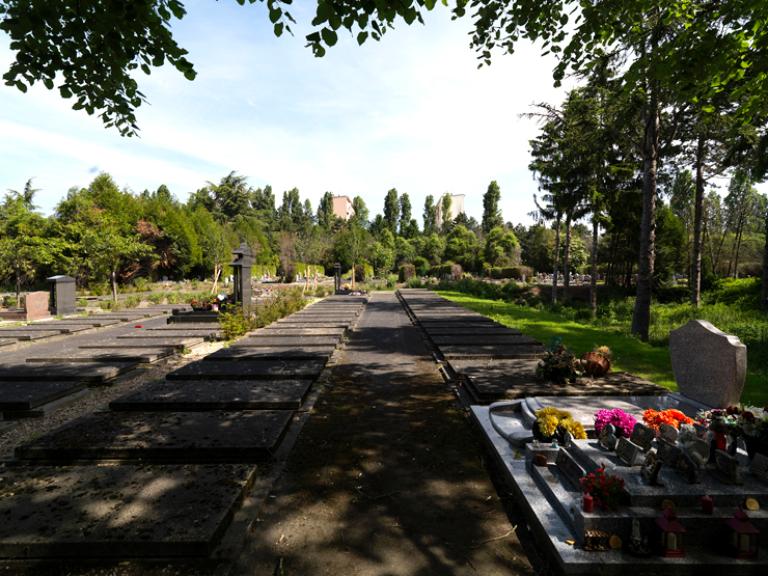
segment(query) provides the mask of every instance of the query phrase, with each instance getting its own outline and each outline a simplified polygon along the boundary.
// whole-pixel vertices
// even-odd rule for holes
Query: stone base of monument
[[[517,497],[537,541],[545,552],[556,560],[560,570],[567,574],[619,574],[631,569],[633,574],[700,574],[723,568],[730,575],[763,573],[768,566],[768,485],[744,469],[742,484],[725,483],[710,467],[701,471],[698,483],[692,484],[678,471],[663,467],[658,479],[663,486],[652,486],[644,478],[641,466],[628,466],[613,452],[606,451],[593,439],[575,441],[568,448],[530,441],[532,436],[530,429],[535,411],[544,406],[553,406],[570,411],[576,419],[591,428],[594,412],[602,408],[620,408],[638,415],[648,407],[660,409],[676,408],[693,416],[701,405],[674,393],[661,397],[587,398],[530,398],[488,406],[471,406],[471,412],[506,484]],[[595,510],[584,512],[579,478],[603,465],[607,472],[623,479],[629,500],[613,511]],[[736,558],[729,546],[734,535],[728,523],[748,498],[756,500],[762,509],[747,512],[751,525],[761,533],[756,558]],[[660,547],[661,533],[657,520],[670,504],[674,507],[678,522],[684,527],[682,556],[666,557]],[[594,535],[603,535],[606,543],[612,535],[615,549],[589,550]],[[714,505],[711,513],[702,507],[701,497],[710,496]],[[645,545],[633,546],[638,536]],[[738,457],[744,461],[747,455],[739,453]]]

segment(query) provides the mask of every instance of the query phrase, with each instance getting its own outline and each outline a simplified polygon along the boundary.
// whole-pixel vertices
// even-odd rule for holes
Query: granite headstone
[[[745,380],[747,361],[747,350],[745,345],[735,336],[724,333],[707,321],[699,320],[692,320],[683,326],[670,332],[670,351],[672,367],[680,392],[687,397],[712,407],[723,408],[739,403]]]

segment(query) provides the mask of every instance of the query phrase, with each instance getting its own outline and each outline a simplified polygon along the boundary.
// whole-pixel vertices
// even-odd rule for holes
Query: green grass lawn
[[[489,317],[503,324],[517,329],[546,343],[553,337],[561,337],[564,344],[578,356],[598,345],[608,345],[614,354],[613,366],[615,370],[629,372],[671,389],[676,389],[667,346],[654,346],[622,333],[617,329],[584,324],[570,320],[551,312],[495,300],[482,299],[453,291],[439,291],[441,295],[466,307]],[[762,384],[759,367],[749,370],[743,397],[744,402],[762,406],[768,403],[768,392]]]

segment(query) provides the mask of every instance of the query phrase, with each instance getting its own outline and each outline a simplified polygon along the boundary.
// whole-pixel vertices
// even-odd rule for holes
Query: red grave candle
[[[725,433],[720,432],[715,432],[715,447],[716,449],[725,451],[727,446]]]
[[[701,507],[702,511],[706,514],[713,514],[714,504],[713,499],[710,495],[705,495],[700,498]]]
[[[593,512],[594,508],[594,499],[589,493],[583,493],[583,511],[589,513]]]

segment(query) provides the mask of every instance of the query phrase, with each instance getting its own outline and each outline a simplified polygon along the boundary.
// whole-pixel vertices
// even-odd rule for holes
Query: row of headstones
[[[278,449],[292,419],[346,329],[353,325],[365,302],[351,299],[329,299],[255,332],[230,347],[167,375],[166,381],[153,383],[110,404],[112,411],[92,415],[18,448],[17,456],[22,464],[0,482],[10,482],[19,496],[1,501],[0,552],[30,556],[64,550],[64,554],[124,556],[208,555],[226,527],[242,494],[258,473],[253,463],[270,459]],[[44,503],[30,504],[23,495],[48,485],[55,488]],[[36,524],[52,525],[50,537],[41,540],[32,536]],[[80,463],[74,468],[35,467],[36,462]],[[116,458],[124,462],[118,466],[106,467],[83,464]],[[329,325],[338,329],[328,336],[319,336],[316,331]],[[68,512],[63,519],[51,517],[63,508]],[[109,484],[112,492],[95,489]]]

